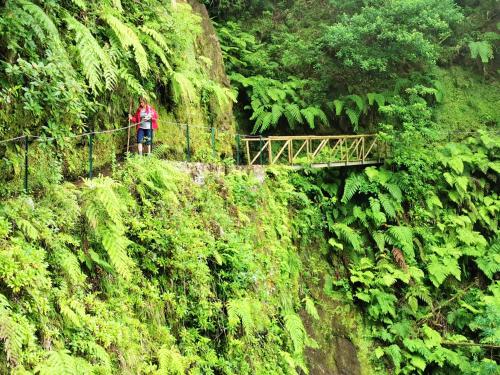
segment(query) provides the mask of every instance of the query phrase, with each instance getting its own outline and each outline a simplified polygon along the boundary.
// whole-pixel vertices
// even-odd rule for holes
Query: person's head
[[[146,107],[147,103],[146,99],[144,97],[140,97],[139,100],[140,107],[142,108]]]

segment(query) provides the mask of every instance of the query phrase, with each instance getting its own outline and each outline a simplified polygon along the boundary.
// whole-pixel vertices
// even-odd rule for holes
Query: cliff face
[[[218,83],[223,87],[230,88],[230,81],[226,74],[220,44],[215,30],[205,5],[202,4],[195,0],[187,0],[194,12],[201,17],[201,22],[202,32],[196,42],[196,51],[198,55],[209,59],[210,62],[206,65],[207,72],[212,80]],[[210,102],[211,112],[216,115],[214,121],[220,130],[229,131],[234,128],[235,122],[232,109],[234,107],[230,101],[223,112],[217,111],[216,104],[213,100]]]
[[[191,6],[194,12],[200,16],[202,20],[201,25],[202,29],[202,33],[198,39],[197,48],[199,54],[210,59],[211,63],[208,70],[209,75],[211,79],[219,83],[225,87],[230,87],[230,83],[226,74],[220,44],[206,7],[202,4],[195,0],[188,0],[188,2]]]
[[[215,30],[205,5],[195,0],[179,0],[174,3],[181,4],[188,4],[191,6],[193,13],[200,17],[200,22],[201,32],[197,37],[193,46],[192,54],[192,58],[201,63],[202,68],[208,78],[223,87],[229,89],[230,87],[230,82],[225,70],[221,47]],[[222,109],[213,97],[208,104],[208,113],[203,113],[201,103],[190,108],[179,108],[177,115],[184,120],[194,123],[206,123],[206,118],[208,117],[212,125],[220,131],[222,131],[234,136],[235,130],[235,121],[233,113],[233,103],[229,101]]]

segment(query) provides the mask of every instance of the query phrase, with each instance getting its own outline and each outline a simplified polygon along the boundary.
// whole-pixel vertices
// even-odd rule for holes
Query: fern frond
[[[490,60],[492,60],[494,55],[492,46],[489,42],[485,41],[478,41],[474,42],[469,42],[469,47],[471,54],[472,59],[480,58],[483,64],[487,64]]]
[[[87,5],[85,1],[86,0],[71,0],[74,4],[83,10],[87,10]]]
[[[308,314],[313,318],[316,320],[319,320],[320,318],[314,302],[309,296],[307,296],[304,298],[305,304],[305,309]]]
[[[271,123],[274,125],[276,125],[281,117],[282,117],[284,110],[282,106],[278,104],[273,104],[271,112],[272,114],[272,118]]]
[[[79,339],[75,338],[73,341],[73,345],[77,347],[91,358],[96,361],[100,363],[103,368],[109,372],[113,371],[112,370],[112,362],[110,356],[107,352],[105,348],[93,341]]]
[[[386,215],[382,212],[381,211],[381,207],[380,202],[377,198],[369,197],[370,208],[371,208],[372,213],[372,217],[376,225],[379,226],[387,222]]]
[[[364,99],[361,96],[357,95],[349,95],[345,97],[347,98],[345,99],[349,99],[355,102],[356,106],[360,113],[365,111],[367,107],[366,106]]]
[[[75,357],[71,356],[67,350],[63,350],[59,351],[52,351],[48,352],[46,359],[35,368],[35,373],[41,375],[54,375],[52,374],[65,375],[88,374],[92,373],[92,366],[81,358],[77,361]]]
[[[83,194],[84,202],[83,212],[94,231],[95,235],[106,252],[112,265],[119,275],[126,279],[130,278],[133,265],[132,261],[128,256],[126,251],[130,242],[125,235],[125,228],[122,221],[127,209],[115,190],[115,182],[107,177],[89,182],[87,187]]]
[[[168,60],[161,47],[157,44],[155,40],[148,36],[146,36],[142,38],[142,39],[149,50],[150,51],[158,57],[166,69],[167,73],[171,73],[173,71],[169,61]]]
[[[118,70],[118,75],[126,84],[129,90],[139,96],[145,97],[149,97],[146,91],[137,79],[124,68]]]
[[[235,299],[229,300],[227,304],[228,320],[228,326],[230,330],[234,330],[241,323],[244,329],[247,334],[252,334],[254,331],[262,329],[267,318],[263,310],[261,302],[255,299],[247,298],[241,298],[239,299]]]
[[[109,25],[120,41],[122,46],[125,50],[131,47],[133,47],[135,59],[139,67],[139,71],[143,77],[147,76],[147,72],[149,71],[149,65],[146,52],[134,30],[109,12],[105,12],[102,16],[105,22]]]
[[[17,323],[11,316],[11,310],[8,301],[4,295],[0,294],[0,340],[3,344],[3,349],[6,355],[6,359],[11,365],[15,365],[20,357],[22,356],[23,350],[23,345],[25,341],[25,337],[29,334],[24,325]]]
[[[141,26],[141,31],[142,31],[149,36],[167,53],[171,54],[172,52],[169,47],[169,46],[165,37],[157,31],[151,28],[144,25],[145,26]]]
[[[190,364],[189,359],[183,356],[175,346],[169,347],[164,345],[158,350],[159,374],[166,374],[181,375],[185,374]]]
[[[182,103],[190,103],[194,101],[196,96],[196,90],[193,84],[186,74],[182,72],[174,72],[171,77],[171,85],[173,97],[175,102],[179,104]]]
[[[61,52],[63,48],[58,29],[51,18],[46,14],[42,8],[28,0],[18,0],[21,5],[23,10],[31,16],[37,23],[48,35],[39,35],[40,38],[46,37],[48,45],[56,48],[56,52]]]
[[[54,255],[57,263],[65,277],[72,285],[83,285],[86,278],[85,274],[81,271],[80,264],[77,257],[71,251],[67,249],[62,247],[58,247],[55,251]]]
[[[340,116],[342,112],[345,102],[337,99],[333,101],[333,103],[335,107],[335,114],[338,116]]]
[[[113,8],[117,10],[117,11],[121,13],[122,11],[123,13],[123,9],[122,5],[121,0],[111,0],[112,2]]]
[[[268,112],[267,114],[266,112],[262,118],[260,129],[261,132],[267,130],[272,123],[272,120],[273,116],[272,112]]]
[[[345,111],[351,123],[354,127],[356,130],[359,124],[359,120],[361,113],[359,110],[355,110],[349,108]]]
[[[304,349],[307,335],[302,321],[298,315],[294,313],[287,313],[284,317],[285,328],[290,337],[292,341],[295,353],[302,353]]]
[[[357,232],[353,229],[347,225],[343,223],[336,223],[332,225],[332,229],[338,237],[349,243],[355,251],[361,251],[361,238]]]
[[[383,233],[379,232],[375,232],[371,234],[380,252],[384,252],[385,248],[385,237]]]
[[[388,195],[382,193],[378,193],[378,198],[385,212],[389,218],[396,218],[397,214],[395,205]]]
[[[359,174],[354,173],[349,176],[345,182],[343,195],[341,200],[344,204],[348,203],[355,194],[359,191],[360,187],[366,184],[366,180],[364,176]]]
[[[299,107],[297,104],[291,103],[293,104],[286,104],[284,110],[284,114],[292,129],[295,125],[303,122],[303,118]]]
[[[328,124],[328,120],[325,114],[320,108],[316,107],[308,107],[301,110],[301,113],[305,119],[310,128],[315,128],[315,121],[317,117],[322,123],[326,125]]]
[[[385,105],[386,99],[385,95],[381,93],[368,93],[367,96],[370,107],[371,106],[376,102],[379,108]]]
[[[131,269],[134,263],[127,253],[126,250],[130,242],[122,233],[113,228],[100,230],[99,232],[102,237],[102,244],[108,255],[111,263],[118,273],[121,276],[125,279],[130,279],[131,275]]]
[[[76,36],[75,40],[82,64],[83,70],[92,91],[97,92],[102,86],[101,76],[105,76],[106,88],[111,91],[115,86],[117,81],[116,69],[107,53],[101,48],[98,42],[93,36],[89,29],[71,16],[66,16],[66,20],[69,29],[74,31]]]
[[[403,197],[402,192],[400,188],[397,184],[391,183],[384,183],[383,185],[384,187],[397,202],[399,203],[401,202]]]
[[[401,226],[393,226],[388,229],[388,233],[392,239],[391,243],[396,246],[400,246],[404,252],[406,257],[410,259],[414,259],[413,234],[411,227]]]

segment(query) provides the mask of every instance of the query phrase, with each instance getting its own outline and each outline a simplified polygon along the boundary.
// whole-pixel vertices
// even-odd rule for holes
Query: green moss
[[[437,106],[435,113],[435,119],[442,129],[448,130],[465,131],[474,131],[480,129],[498,127],[500,119],[500,86],[498,81],[489,82],[471,71],[458,66],[455,66],[448,69],[440,69],[436,70],[437,79],[443,84],[445,93],[443,102]]]

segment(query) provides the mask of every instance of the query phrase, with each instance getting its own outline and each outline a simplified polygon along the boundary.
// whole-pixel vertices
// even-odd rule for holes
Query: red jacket
[[[158,129],[158,125],[157,121],[158,119],[158,115],[154,108],[149,105],[146,105],[146,112],[151,113],[152,127],[154,129]],[[136,112],[131,121],[136,124],[137,124],[136,129],[139,129],[139,127],[141,120],[140,114],[141,110],[140,106]]]

